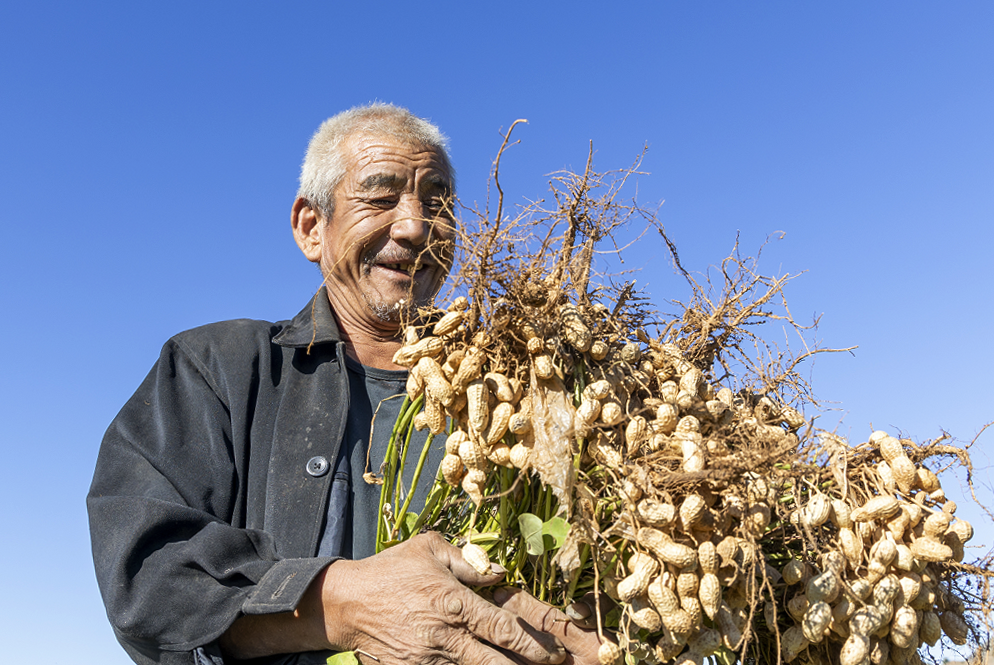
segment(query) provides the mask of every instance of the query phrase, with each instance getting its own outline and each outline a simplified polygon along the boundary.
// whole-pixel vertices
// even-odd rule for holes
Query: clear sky
[[[638,200],[656,206],[688,269],[701,270],[723,258],[739,233],[743,249],[754,250],[772,231],[786,234],[763,253],[764,272],[801,274],[787,290],[798,317],[823,316],[817,336],[826,346],[858,346],[856,353],[819,358],[810,371],[816,393],[839,408],[820,419],[857,440],[882,427],[923,441],[946,431],[966,441],[994,416],[991,250],[994,234],[994,4],[987,2],[617,2],[393,3],[272,2],[62,3],[41,1],[0,4],[0,349],[0,514],[5,528],[0,553],[8,599],[0,608],[3,661],[114,665],[128,662],[106,623],[90,563],[84,500],[103,429],[145,375],[168,336],[195,325],[238,316],[277,320],[295,315],[319,284],[319,275],[291,242],[289,214],[305,144],[323,118],[371,99],[394,102],[432,119],[450,136],[464,201],[481,201],[502,128],[527,117],[505,162],[505,187],[513,202],[543,196],[549,172],[582,167],[592,139],[600,169],[623,168],[647,145]],[[627,264],[660,303],[687,295],[658,242],[646,240]],[[986,432],[973,452],[983,501],[994,506],[989,474],[994,431]],[[975,542],[991,548],[994,528],[966,508],[978,529]],[[963,488],[950,477],[947,492],[959,500]]]

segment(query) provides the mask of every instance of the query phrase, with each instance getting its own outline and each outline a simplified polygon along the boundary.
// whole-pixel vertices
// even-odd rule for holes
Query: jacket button
[[[322,456],[315,456],[308,461],[306,465],[306,470],[308,474],[315,477],[319,477],[326,474],[330,466],[326,458]]]

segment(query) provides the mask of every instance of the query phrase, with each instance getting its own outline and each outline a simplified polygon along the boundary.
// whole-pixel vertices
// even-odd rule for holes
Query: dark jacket
[[[343,344],[324,289],[293,320],[276,323],[243,319],[212,324],[181,333],[168,341],[153,369],[110,426],[102,442],[87,502],[97,580],[118,639],[137,663],[194,663],[196,648],[205,647],[198,656],[217,653],[215,641],[240,614],[266,614],[292,610],[311,581],[332,559],[314,558],[324,518],[331,474],[346,422],[349,394]]]

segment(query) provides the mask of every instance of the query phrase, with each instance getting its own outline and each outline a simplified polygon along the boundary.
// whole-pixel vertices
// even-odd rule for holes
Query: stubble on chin
[[[415,300],[412,293],[391,302],[375,295],[363,292],[362,296],[369,311],[380,320],[387,323],[400,323],[403,317],[413,314],[417,308],[430,305],[433,299],[433,294],[419,298]]]
[[[438,289],[432,290],[424,295],[416,296],[415,289],[411,288],[403,295],[394,298],[386,299],[380,293],[373,291],[361,290],[361,295],[369,311],[378,319],[386,323],[399,324],[405,316],[414,314],[417,308],[425,307],[431,304]],[[363,267],[364,276],[368,278],[371,271],[371,264],[367,263]]]
[[[401,318],[401,312],[406,309],[403,305],[403,300],[397,302],[391,305],[380,300],[375,299],[364,293],[363,298],[369,311],[377,318],[386,323],[399,323]]]

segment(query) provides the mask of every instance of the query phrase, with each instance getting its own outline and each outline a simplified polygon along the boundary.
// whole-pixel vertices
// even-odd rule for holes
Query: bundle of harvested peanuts
[[[969,468],[968,452],[943,439],[920,445],[878,430],[858,445],[818,429],[803,413],[797,389],[792,367],[751,383],[727,371],[727,357],[783,284],[747,274],[719,299],[695,300],[678,316],[649,323],[644,301],[627,286],[590,286],[590,246],[607,236],[618,213],[614,189],[598,200],[592,194],[603,180],[589,169],[583,176],[564,176],[558,207],[536,222],[523,213],[517,226],[505,220],[499,235],[493,222],[464,233],[463,246],[471,256],[456,277],[467,290],[443,310],[421,311],[410,323],[394,362],[410,369],[407,400],[396,429],[395,467],[403,458],[409,428],[446,436],[444,457],[425,508],[416,516],[394,508],[403,494],[392,471],[386,477],[381,548],[426,529],[438,530],[464,548],[464,558],[484,571],[494,559],[509,569],[508,580],[561,607],[585,592],[611,598],[598,618],[604,665],[631,663],[775,662],[893,665],[919,662],[937,644],[979,646],[986,637],[981,620],[989,598],[990,561],[964,563],[964,546],[974,533],[943,490],[931,463],[953,461]],[[524,220],[542,241],[531,254],[523,249]],[[756,284],[770,286],[750,303],[744,301]]]

